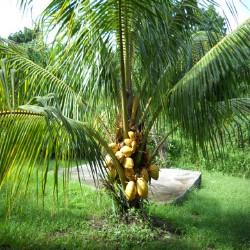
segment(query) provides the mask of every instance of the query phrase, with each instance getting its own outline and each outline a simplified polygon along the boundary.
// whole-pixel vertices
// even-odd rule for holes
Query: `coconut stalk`
[[[121,80],[121,102],[123,129],[123,137],[126,138],[127,138],[128,130],[128,106],[126,96],[126,86],[128,85],[126,81],[126,75],[124,61],[124,43],[123,30],[122,25],[123,27],[122,18],[122,11],[121,0],[119,0],[118,11],[119,15],[119,36],[118,41],[119,39],[120,60]]]

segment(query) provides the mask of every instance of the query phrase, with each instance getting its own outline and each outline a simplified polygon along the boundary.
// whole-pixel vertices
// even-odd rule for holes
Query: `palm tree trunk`
[[[123,131],[123,135],[124,139],[127,138],[128,138],[128,107],[126,91],[126,76],[124,60],[124,46],[123,48],[124,42],[123,36],[122,19],[122,12],[121,14],[122,9],[121,4],[121,0],[119,0],[119,39],[120,55],[120,59],[121,79],[121,95],[122,113]]]

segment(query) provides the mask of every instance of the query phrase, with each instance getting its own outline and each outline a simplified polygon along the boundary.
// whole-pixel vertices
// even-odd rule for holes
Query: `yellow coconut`
[[[119,161],[121,164],[123,161],[125,156],[124,155],[121,151],[117,151],[115,154],[116,157]]]
[[[127,146],[123,146],[120,150],[125,156],[126,157],[130,157],[132,155],[133,151],[131,147]]]
[[[137,191],[136,190],[136,185],[134,181],[129,181],[125,189],[125,195],[128,201],[129,201],[133,200],[136,196]]]
[[[133,140],[131,143],[131,146],[132,148],[136,148],[137,146],[137,142]]]
[[[119,149],[119,145],[115,143],[110,143],[108,146],[111,148],[114,153],[116,153]]]
[[[146,168],[142,168],[141,172],[140,173],[141,177],[143,177],[144,178],[147,183],[149,179],[149,175],[148,172]]]
[[[131,146],[132,140],[133,139],[127,139],[129,138],[125,139],[124,138],[124,142],[127,146]]]
[[[130,169],[134,167],[134,163],[132,158],[127,157],[127,159],[126,157],[123,164],[124,168],[126,168]]]
[[[135,180],[135,173],[133,168],[125,168],[124,171],[125,176],[127,179],[131,181],[131,180]]]
[[[131,131],[129,131],[128,134],[129,138],[133,140],[135,139],[135,132]]]
[[[133,154],[136,150],[137,146],[137,142],[136,141],[132,141],[131,144]]]
[[[149,173],[149,174],[151,177],[152,178],[156,180],[158,180],[159,176],[159,169],[156,165],[152,164],[153,165],[150,165],[148,169]]]
[[[106,155],[105,158],[105,162],[107,167],[112,167],[113,165],[113,161],[110,155]]]
[[[144,178],[140,177],[142,178],[138,178],[137,181],[136,186],[138,195],[143,198],[147,198],[148,194],[148,185]]]

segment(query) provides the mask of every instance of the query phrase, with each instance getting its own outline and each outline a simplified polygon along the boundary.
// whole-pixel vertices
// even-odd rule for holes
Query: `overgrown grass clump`
[[[102,191],[97,191],[85,186],[81,190],[78,183],[71,183],[69,189],[69,199],[59,191],[59,202],[56,206],[53,196],[53,184],[49,182],[45,197],[43,210],[42,198],[37,204],[35,188],[28,193],[26,197],[22,196],[17,199],[10,214],[8,211],[8,203],[5,198],[6,190],[1,191],[0,208],[0,249],[229,249],[249,249],[250,243],[250,201],[250,180],[228,176],[218,173],[204,172],[202,186],[200,190],[193,191],[184,203],[178,205],[148,204],[147,209],[149,216],[147,220],[132,210],[130,216],[131,220],[127,223],[119,218],[114,212],[111,199]]]

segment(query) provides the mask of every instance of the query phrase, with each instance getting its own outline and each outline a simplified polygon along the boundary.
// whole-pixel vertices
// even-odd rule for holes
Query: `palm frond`
[[[103,167],[103,161],[98,143],[93,136],[93,131],[82,123],[65,118],[57,108],[47,106],[43,107],[41,106],[27,105],[21,107],[27,111],[18,110],[14,111],[0,112],[0,187],[10,178],[12,181],[12,193],[15,194],[21,182],[25,183],[26,189],[29,183],[29,179],[33,171],[40,171],[41,175],[39,181],[42,185],[42,192],[45,192],[46,183],[49,172],[49,160],[54,159],[56,163],[53,170],[55,190],[56,192],[58,188],[59,169],[64,165],[63,171],[64,177],[67,180],[69,176],[69,169],[72,164],[78,165],[81,160],[87,161],[90,167],[94,179],[101,178],[96,175],[101,173],[103,179],[105,175],[105,170]]]
[[[230,34],[223,39],[215,46],[201,59],[194,65],[191,69],[175,86],[172,90],[169,100],[170,111],[172,119],[178,122],[187,134],[191,136],[194,142],[202,146],[204,141],[209,139],[216,140],[217,134],[215,130],[219,128],[219,124],[224,120],[225,116],[220,116],[220,112],[215,108],[217,103],[222,101],[226,103],[227,108],[229,113],[232,107],[231,103],[226,100],[233,98],[237,92],[241,82],[249,70],[250,48],[250,19],[234,32]]]
[[[25,84],[23,84],[20,80],[18,73],[15,69],[11,69],[6,61],[6,59],[1,59],[0,74],[0,110],[12,110],[16,109],[19,105],[23,103],[28,102],[28,98],[26,94],[25,88]]]
[[[79,110],[79,106],[82,110],[85,104],[85,103],[81,95],[71,85],[67,83],[63,80],[59,78],[48,69],[44,68],[27,58],[21,49],[21,48],[14,44],[5,40],[0,40],[0,53],[5,59],[8,63],[10,68],[20,71],[25,73],[25,86],[27,90],[26,96],[30,98],[35,95],[39,95],[43,96],[49,93],[55,93],[60,101],[60,106],[63,112],[66,116],[78,118]]]

